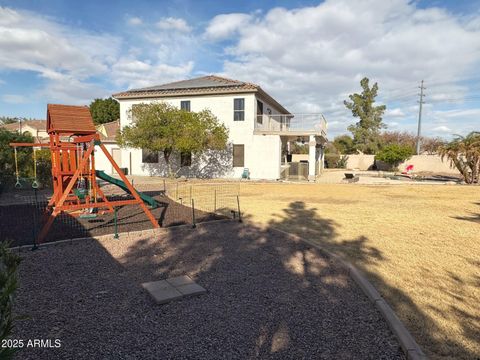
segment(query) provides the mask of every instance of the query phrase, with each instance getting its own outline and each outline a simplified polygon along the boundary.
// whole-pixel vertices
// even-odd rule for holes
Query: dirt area
[[[47,202],[39,196],[40,201],[36,202],[32,197],[25,198],[30,202],[20,200],[18,204],[0,205],[0,240],[9,240],[15,246],[32,244],[42,227],[44,212]],[[63,214],[56,218],[49,232],[45,241],[50,242],[59,240],[95,236],[114,233],[115,229],[114,222],[114,214],[99,215],[94,218],[81,218]],[[193,223],[192,208],[178,203],[153,191],[151,195],[159,202],[159,207],[151,210],[161,227],[167,227]],[[152,225],[139,205],[118,207],[117,219],[118,232],[124,232],[151,229]],[[225,218],[225,216],[202,211],[195,209],[195,222],[201,222]],[[16,199],[11,194],[10,199]]]
[[[22,359],[90,359],[94,358],[117,359],[249,359],[253,358],[322,359],[403,359],[404,355],[380,314],[341,268],[318,251],[277,231],[231,222],[202,223],[195,230],[186,227],[165,229],[165,233],[159,237],[97,242],[88,240],[45,247],[35,252],[23,251],[15,313],[27,317],[15,324],[14,339],[60,339],[61,348],[24,348],[17,356]],[[186,274],[207,290],[206,294],[157,306],[139,284]]]

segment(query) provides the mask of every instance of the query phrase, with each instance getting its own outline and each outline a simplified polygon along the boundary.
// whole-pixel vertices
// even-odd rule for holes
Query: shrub
[[[334,153],[329,153],[324,155],[325,159],[326,167],[329,168],[336,168],[340,159],[340,157],[338,154]]]
[[[17,270],[21,259],[15,254],[10,251],[8,242],[2,242],[0,245],[0,343],[2,343],[11,335],[13,328],[13,323],[15,319],[12,311],[14,299],[14,294],[17,288]],[[2,346],[0,349],[0,359],[12,359],[16,349]]]
[[[45,188],[46,187],[52,187],[51,161],[51,157],[50,150],[46,149],[36,151],[37,167],[37,180],[41,187]]]
[[[412,156],[414,152],[411,146],[395,144],[391,144],[386,146],[376,154],[376,159],[384,162],[388,164],[393,168],[397,168],[400,163],[408,159]]]
[[[339,159],[337,163],[337,167],[340,168],[345,169],[347,167],[348,159],[349,157],[346,155],[342,155],[340,159]]]

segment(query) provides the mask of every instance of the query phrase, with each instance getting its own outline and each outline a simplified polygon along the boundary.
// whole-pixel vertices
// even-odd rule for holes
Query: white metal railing
[[[261,132],[286,132],[284,133],[293,132],[313,132],[321,134],[326,134],[327,127],[327,123],[323,115],[319,113],[312,113],[308,114],[277,114],[271,115],[267,114],[257,115],[255,122],[255,130]]]

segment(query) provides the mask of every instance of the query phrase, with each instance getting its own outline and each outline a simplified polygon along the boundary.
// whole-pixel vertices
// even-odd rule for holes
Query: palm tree
[[[458,135],[450,142],[439,148],[439,153],[443,160],[445,157],[449,159],[452,166],[455,166],[459,171],[467,184],[479,183],[480,165],[480,132],[475,131],[470,133],[465,137]]]

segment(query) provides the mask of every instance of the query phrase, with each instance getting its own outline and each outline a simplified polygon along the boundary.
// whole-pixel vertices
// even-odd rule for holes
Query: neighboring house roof
[[[55,104],[47,104],[47,124],[48,132],[70,133],[79,134],[91,134],[96,132],[89,108],[86,106],[61,105]]]
[[[174,82],[161,85],[130,90],[114,94],[113,97],[117,99],[135,99],[154,98],[199,95],[231,94],[248,93],[258,93],[260,97],[264,99],[272,105],[278,108],[283,114],[289,114],[291,113],[269,95],[259,86],[254,84],[212,75],[202,77]]]
[[[10,131],[20,131],[20,126],[22,127],[22,131],[26,127],[30,127],[38,131],[46,131],[46,120],[22,120],[20,124],[20,122],[18,122],[2,125],[0,126]]]
[[[120,123],[119,119],[114,121],[102,124],[96,126],[97,131],[100,135],[102,140],[106,142],[115,142],[117,133],[120,129]]]

